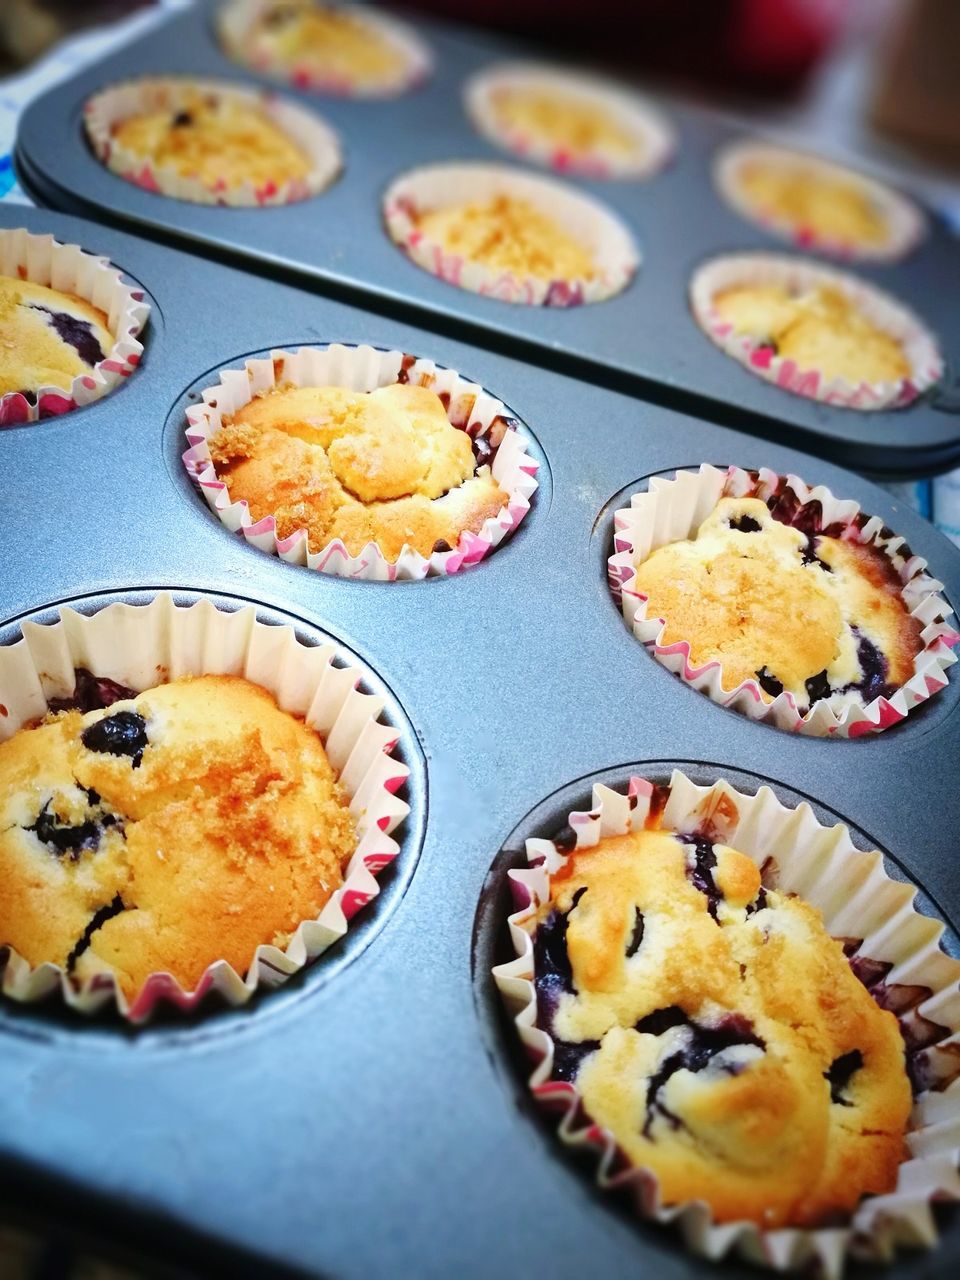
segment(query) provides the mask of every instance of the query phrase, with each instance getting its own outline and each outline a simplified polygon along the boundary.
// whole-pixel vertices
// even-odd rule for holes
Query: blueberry
[[[49,323],[64,342],[74,347],[81,359],[88,367],[92,367],[107,357],[93,333],[91,323],[63,312],[54,311],[47,307],[35,304],[30,304],[33,310],[46,314],[49,318]]]
[[[762,525],[755,519],[748,515],[742,515],[729,520],[729,527],[733,530],[747,533],[758,532],[762,530]]]
[[[144,749],[149,745],[144,718],[138,712],[120,711],[87,727],[80,736],[83,744],[89,751],[131,757],[133,769],[138,767],[141,762]]]
[[[761,689],[773,697],[779,696],[783,691],[783,684],[763,665],[755,674]]]
[[[630,938],[627,944],[625,953],[627,958],[632,957],[638,950],[642,942],[644,934],[644,918],[642,913],[639,908],[635,908],[634,921]]]
[[[833,1061],[828,1071],[824,1073],[824,1078],[830,1083],[831,1102],[846,1106],[852,1106],[851,1102],[842,1096],[852,1077],[863,1065],[863,1058],[860,1050],[852,1050]]]

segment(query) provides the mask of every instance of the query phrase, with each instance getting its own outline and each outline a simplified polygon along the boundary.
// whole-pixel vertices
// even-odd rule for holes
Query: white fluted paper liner
[[[272,351],[270,357],[248,360],[242,369],[222,371],[219,384],[202,392],[203,403],[187,409],[189,449],[182,455],[185,467],[212,510],[229,530],[240,533],[249,544],[289,562],[338,576],[380,581],[408,580],[447,575],[478,563],[516,528],[530,509],[530,500],[537,487],[537,463],[526,451],[526,441],[509,426],[490,464],[493,477],[508,497],[507,504],[476,533],[464,530],[455,548],[425,557],[406,545],[396,560],[390,561],[375,542],[368,543],[357,556],[351,555],[340,538],[315,551],[309,551],[305,528],[279,539],[273,515],[253,522],[246,500],[234,501],[211,461],[208,440],[220,428],[224,415],[234,414],[257,394],[286,383],[301,386],[334,386],[365,393],[401,380],[431,389],[446,402],[449,422],[473,436],[482,433],[498,418],[513,421],[503,403],[453,370],[394,351],[334,344],[323,347],[302,348],[294,352]]]
[[[674,134],[663,113],[639,96],[601,79],[538,63],[508,62],[485,69],[470,79],[464,92],[465,109],[476,127],[486,138],[521,157],[561,172],[593,178],[638,178],[651,176],[665,165],[675,146]],[[574,99],[602,109],[633,138],[634,154],[625,155],[615,150],[594,149],[586,152],[551,142],[516,126],[502,124],[496,108],[496,95],[506,89],[552,93],[561,99]]]
[[[960,637],[947,620],[953,611],[940,593],[943,584],[926,573],[926,560],[911,553],[909,547],[878,518],[865,515],[855,501],[838,499],[822,484],[811,489],[797,476],[782,477],[767,468],[752,473],[735,466],[722,470],[704,463],[698,471],[677,471],[672,479],[653,477],[647,491],[632,495],[630,506],[614,513],[614,553],[608,560],[608,582],[633,633],[662,665],[717,703],[786,730],[813,736],[857,737],[893,726],[947,684],[946,669],[958,660],[952,649]],[[823,528],[840,523],[842,538],[873,545],[885,552],[901,581],[904,605],[922,624],[922,649],[914,660],[914,675],[888,699],[880,697],[865,705],[859,693],[836,694],[814,703],[804,715],[799,711],[795,697],[788,690],[766,703],[755,679],[727,688],[719,661],[693,666],[688,641],[664,644],[665,619],[647,615],[647,597],[635,590],[636,569],[657,547],[692,537],[722,497],[754,497],[765,501],[790,489],[802,503],[820,503]]]
[[[23,639],[0,650],[0,741],[47,712],[49,700],[73,695],[77,667],[139,691],[188,675],[238,674],[270,691],[282,709],[302,717],[322,738],[327,756],[348,797],[359,840],[342,882],[315,919],[302,922],[284,951],[268,943],[257,947],[245,978],[223,959],[209,966],[194,990],[186,993],[170,974],[158,973],[149,977],[131,1006],[110,974],[96,974],[80,986],[51,962],[35,968],[13,951],[3,972],[3,992],[19,1001],[33,1002],[59,989],[67,1005],[91,1014],[113,999],[121,1013],[133,1022],[144,1022],[163,999],[190,1011],[212,990],[232,1005],[244,1004],[260,986],[273,987],[282,983],[343,936],[352,917],[380,892],[375,876],[396,857],[400,847],[390,834],[410,810],[395,794],[410,770],[393,756],[398,731],[379,721],[384,699],[360,691],[361,668],[335,665],[336,649],[332,643],[314,647],[301,644],[292,628],[259,623],[251,606],[229,614],[205,599],[188,606],[177,606],[170,595],[162,592],[147,605],[111,604],[89,617],[64,606],[54,625],[23,624]]]
[[[723,149],[714,166],[714,180],[721,195],[736,212],[748,220],[792,242],[799,247],[827,253],[847,259],[894,261],[906,255],[919,243],[926,230],[926,219],[919,206],[899,192],[878,180],[818,156],[767,143],[747,140],[735,143]],[[880,243],[863,243],[827,237],[776,212],[763,208],[743,190],[741,175],[748,166],[792,166],[830,182],[840,181],[858,188],[882,218],[887,233]]]
[[[399,176],[388,188],[383,203],[385,225],[391,238],[418,266],[445,281],[472,292],[515,304],[565,306],[602,301],[624,290],[638,268],[640,255],[632,236],[621,220],[597,201],[554,180],[502,165],[452,162],[421,167]],[[458,204],[483,203],[502,195],[530,202],[591,254],[596,269],[593,279],[548,280],[496,270],[447,250],[418,230],[417,217],[426,211]]]
[[[948,1035],[926,1052],[933,1086],[916,1095],[907,1138],[911,1156],[900,1167],[894,1192],[863,1199],[847,1226],[820,1230],[792,1229],[764,1230],[747,1221],[717,1225],[703,1200],[664,1205],[653,1171],[625,1164],[612,1135],[585,1116],[576,1085],[552,1079],[553,1041],[537,1024],[532,937],[521,927],[549,897],[549,877],[568,861],[549,839],[529,839],[526,846],[529,868],[509,872],[516,908],[508,920],[517,958],[494,968],[493,975],[535,1066],[528,1083],[544,1107],[563,1112],[558,1130],[563,1141],[597,1154],[599,1184],[605,1189],[630,1190],[638,1215],[678,1225],[690,1250],[716,1260],[733,1251],[778,1270],[819,1267],[828,1277],[840,1276],[847,1255],[867,1260],[889,1260],[899,1245],[932,1247],[938,1238],[931,1202],[960,1199],[960,1035],[960,963],[938,948],[943,926],[913,909],[914,887],[888,877],[879,851],[861,852],[854,846],[844,825],[823,826],[806,803],[790,810],[764,785],[754,797],[740,792],[723,779],[706,788],[674,770],[661,827],[688,833],[709,823],[717,839],[742,851],[763,869],[765,887],[802,896],[822,912],[827,930],[833,937],[864,939],[856,955],[893,965],[884,983],[927,986],[932,993],[915,1011],[947,1029]],[[625,795],[598,784],[593,790],[593,809],[569,815],[578,851],[596,845],[601,838],[644,828],[655,789],[649,781],[634,776]]]
[[[278,58],[270,46],[257,40],[256,27],[262,16],[277,7],[277,0],[230,0],[218,12],[217,25],[221,43],[230,57],[258,72],[281,80],[301,90],[334,96],[362,98],[394,97],[424,81],[431,71],[432,61],[427,47],[409,26],[382,12],[360,5],[350,4],[346,9],[354,20],[361,22],[389,43],[403,61],[392,71],[375,78],[345,77],[332,71],[323,74],[314,66]],[[320,4],[320,8],[337,9],[345,6]]]
[[[143,354],[143,344],[137,339],[146,324],[150,309],[142,290],[125,282],[107,258],[88,253],[78,246],[60,243],[51,235],[32,234],[24,228],[0,229],[0,275],[27,281],[78,296],[104,312],[114,343],[104,359],[65,386],[41,386],[30,399],[17,390],[0,396],[0,428],[31,422],[61,414],[99,399],[135,370]]]
[[[690,304],[700,328],[719,347],[755,375],[797,395],[863,411],[905,407],[941,378],[944,364],[935,337],[908,308],[874,286],[854,276],[796,257],[760,253],[726,255],[709,260],[697,269],[690,282]],[[775,354],[752,335],[735,333],[733,325],[712,306],[715,295],[735,286],[781,284],[798,292],[819,286],[835,287],[852,300],[866,318],[900,343],[911,370],[909,377],[889,381],[853,383],[842,377],[827,378],[816,368],[800,368],[793,360]]]
[[[130,182],[152,192],[195,203],[251,207],[278,206],[306,199],[323,192],[339,173],[342,162],[338,137],[318,115],[272,92],[229,82],[183,77],[145,78],[112,85],[88,99],[84,106],[84,123],[94,153],[110,170]],[[157,111],[176,112],[186,106],[189,92],[198,92],[225,99],[231,98],[263,113],[296,144],[312,164],[306,178],[280,182],[270,181],[258,186],[251,179],[230,187],[222,180],[213,186],[196,177],[185,176],[168,166],[160,165],[115,141],[113,127],[134,114]]]

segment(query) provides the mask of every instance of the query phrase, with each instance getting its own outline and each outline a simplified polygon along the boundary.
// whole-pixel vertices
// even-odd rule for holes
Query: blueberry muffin
[[[230,190],[248,183],[261,187],[307,180],[313,167],[310,159],[263,110],[233,94],[185,89],[180,95],[176,109],[162,108],[134,113],[112,125],[111,136],[116,143],[144,162],[219,190]]]
[[[801,370],[818,370],[825,379],[842,378],[853,384],[893,382],[911,377],[911,365],[900,342],[867,319],[856,302],[841,290],[823,284],[796,290],[782,283],[740,285],[722,290],[713,297],[713,310],[739,334],[751,337],[759,347],[794,363]]]
[[[0,276],[0,395],[19,391],[33,399],[41,387],[69,388],[74,378],[88,373],[109,354],[114,342],[105,313],[80,297],[62,292],[28,281]]]
[[[40,724],[22,729],[0,745],[0,944],[11,946],[34,967],[50,961],[78,980],[109,972],[131,1002],[152,972],[170,972],[186,991],[194,988],[209,965],[222,958],[244,975],[259,943],[285,946],[301,921],[315,917],[340,883],[357,841],[353,820],[317,733],[279,707],[267,691],[237,676],[206,676],[177,680],[139,694],[80,672],[75,697],[54,706]]]
[[[487,519],[496,516],[509,500],[494,478],[488,463],[506,428],[498,418],[487,434],[476,439],[451,424],[439,395],[426,388],[398,382],[364,394],[333,387],[279,387],[256,397],[233,415],[225,415],[222,427],[208,439],[210,457],[233,502],[245,500],[254,521],[275,516],[278,539],[305,528],[310,552],[318,552],[333,539],[341,539],[351,555],[358,555],[368,543],[376,543],[388,560],[395,561],[405,546],[428,558],[434,550],[452,550],[465,530],[478,533]]]
[[[909,614],[902,593],[902,584],[888,556],[877,547],[838,536],[843,530],[807,531],[786,521],[774,501],[772,511],[761,499],[723,497],[691,538],[665,544],[639,563],[631,589],[647,599],[647,616],[664,619],[663,646],[685,641],[690,645],[690,663],[695,669],[713,661],[721,663],[724,688],[731,689],[748,680],[756,680],[767,703],[784,691],[792,694],[802,715],[818,700],[856,695],[866,704],[879,697],[888,697],[914,675],[914,659],[923,647],[920,622]]]
[[[402,85],[409,75],[410,60],[403,48],[380,27],[349,8],[318,3],[314,0],[274,0],[262,7],[244,33],[243,48],[238,51],[246,62],[285,72],[294,79],[360,93],[387,92]]]
[[[881,1009],[853,971],[840,942],[829,938],[819,912],[798,897],[762,887],[760,871],[750,857],[713,839],[708,830],[675,834],[651,816],[647,829],[601,839],[595,847],[575,851],[551,878],[549,898],[523,926],[532,935],[537,1024],[554,1040],[552,1078],[574,1082],[587,1117],[607,1130],[630,1163],[655,1173],[665,1205],[704,1199],[717,1222],[750,1220],[765,1228],[834,1226],[852,1212],[863,1195],[891,1191],[908,1151],[904,1136],[912,1105],[904,1042],[895,1014]]]
[[[788,226],[796,236],[808,236],[845,245],[851,248],[872,249],[883,246],[889,238],[890,228],[884,212],[871,197],[869,188],[854,175],[846,175],[841,171],[798,155],[767,156],[746,162],[737,169],[736,185],[741,196],[755,211],[757,216]]]
[[[492,123],[507,137],[521,137],[568,156],[573,165],[588,163],[599,158],[607,158],[618,164],[633,165],[644,159],[645,146],[637,131],[626,126],[608,106],[585,95],[553,86],[517,83],[499,85],[491,90],[489,100]]]
[[[518,278],[532,277],[537,280],[574,282],[593,280],[598,274],[597,265],[591,252],[565,231],[555,219],[528,200],[499,193],[486,201],[451,205],[417,212],[414,219],[417,230],[423,238],[439,245],[445,252],[482,265],[493,271],[509,273]]]

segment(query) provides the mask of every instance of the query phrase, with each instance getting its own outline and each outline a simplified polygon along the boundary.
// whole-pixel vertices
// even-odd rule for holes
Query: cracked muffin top
[[[746,284],[719,291],[711,302],[717,314],[731,324],[735,333],[750,336],[759,346],[795,363],[800,370],[817,370],[827,379],[842,378],[851,383],[893,381],[910,377],[911,366],[901,344],[869,319],[854,300],[839,289],[824,285],[793,289],[782,283]]]
[[[108,328],[109,321],[105,313],[80,297],[26,281],[0,275],[0,395],[19,391],[33,396],[42,386],[68,388],[75,377],[88,373],[109,354],[114,340]]]
[[[440,542],[449,551],[465,529],[478,533],[486,519],[495,516],[508,501],[486,465],[478,467],[478,456],[489,448],[485,439],[476,441],[450,423],[440,396],[425,387],[396,383],[365,394],[334,387],[280,387],[258,396],[232,415],[224,415],[223,425],[208,441],[211,458],[233,501],[246,501],[254,521],[274,515],[279,539],[306,528],[310,550],[317,553],[333,539],[340,538],[353,556],[371,542],[377,543],[387,558],[395,561],[406,545],[428,558]]]
[[[493,117],[499,127],[507,133],[518,133],[532,137],[538,142],[560,149],[578,159],[590,159],[596,156],[610,156],[620,161],[634,161],[642,158],[644,147],[636,132],[624,125],[613,110],[583,94],[554,87],[517,84],[498,86],[489,94]]]
[[[341,82],[357,89],[376,89],[403,77],[407,72],[408,60],[401,48],[377,27],[347,9],[318,3],[314,0],[276,0],[264,8],[246,34],[246,58],[255,62],[263,62],[321,81]]]
[[[343,870],[356,846],[355,826],[317,733],[278,706],[268,691],[234,675],[179,679],[140,694],[113,685],[95,710],[53,710],[38,726],[23,728],[0,746],[0,944],[10,945],[33,966],[52,961],[80,980],[109,971],[130,1001],[153,972],[171,972],[185,990],[193,989],[210,963],[224,958],[243,976],[259,943],[284,947],[301,921],[315,917],[342,880]]]
[[[592,280],[597,274],[597,267],[591,252],[583,246],[554,219],[528,200],[500,194],[482,202],[470,202],[420,211],[414,217],[416,227],[423,237],[440,245],[444,251],[495,270],[547,281],[567,281]]]
[[[177,109],[152,110],[133,114],[112,126],[113,139],[141,159],[186,178],[197,179],[209,188],[232,189],[249,182],[257,186],[279,184],[305,179],[311,171],[311,162],[293,141],[264,111],[234,95],[186,90]]]
[[[554,1039],[553,1078],[575,1082],[588,1117],[608,1130],[631,1162],[655,1172],[665,1204],[704,1199],[718,1222],[749,1219],[765,1227],[829,1225],[852,1211],[863,1194],[891,1191],[907,1149],[903,1138],[912,1103],[903,1038],[895,1015],[878,1007],[849,965],[840,942],[829,938],[819,912],[798,897],[762,888],[760,871],[748,856],[701,833],[679,834],[655,826],[575,851],[550,880],[550,897],[524,925],[533,940],[538,1025]]]
[[[742,164],[737,173],[736,184],[742,194],[754,207],[760,217],[769,217],[790,225],[796,234],[807,234],[853,246],[873,247],[885,243],[889,235],[889,225],[882,211],[871,197],[868,188],[854,176],[830,171],[820,164],[807,162],[803,157],[785,155],[777,158],[770,156]]]
[[[722,663],[724,688],[732,689],[747,679],[758,681],[765,702],[787,690],[803,712],[822,698],[857,693],[865,704],[880,696],[888,697],[914,675],[914,658],[922,650],[921,625],[906,609],[900,579],[888,556],[875,546],[821,533],[809,533],[776,519],[761,499],[723,497],[691,538],[665,544],[639,563],[631,589],[647,598],[647,616],[666,620],[661,645],[688,641],[693,668],[714,661]]]

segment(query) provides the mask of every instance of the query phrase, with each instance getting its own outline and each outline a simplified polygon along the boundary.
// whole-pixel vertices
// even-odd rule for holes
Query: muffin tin
[[[435,69],[425,84],[387,103],[346,101],[285,91],[321,114],[341,136],[345,155],[345,172],[332,188],[317,199],[279,209],[231,210],[198,207],[152,195],[111,174],[93,157],[82,134],[83,101],[106,85],[131,76],[172,71],[263,84],[227,57],[217,45],[212,4],[198,4],[40,98],[23,114],[16,158],[23,182],[42,202],[245,263],[250,271],[293,278],[335,296],[356,298],[359,290],[377,309],[474,338],[498,349],[620,389],[630,388],[657,404],[705,415],[728,426],[804,447],[870,474],[918,475],[948,468],[960,458],[960,316],[953,301],[960,290],[960,249],[936,216],[919,248],[895,265],[858,263],[851,269],[915,310],[939,339],[947,367],[943,381],[908,409],[863,413],[818,403],[764,384],[712,346],[691,317],[686,293],[693,269],[712,255],[750,249],[783,250],[783,242],[735,215],[715,191],[710,168],[726,142],[746,135],[702,111],[672,105],[668,112],[678,132],[677,150],[669,169],[645,181],[570,182],[618,212],[636,235],[643,258],[638,276],[622,294],[603,303],[567,309],[518,306],[471,294],[440,281],[407,260],[382,231],[381,198],[390,181],[417,165],[448,160],[516,161],[486,141],[471,127],[462,104],[462,89],[472,73],[519,52],[513,43],[455,29],[418,17],[416,26],[433,50]]]
[[[952,603],[960,599],[960,551],[883,490],[824,461],[503,356],[60,214],[0,207],[0,225],[23,225],[104,254],[144,287],[153,305],[142,366],[114,394],[59,419],[0,432],[0,508],[5,514],[0,600],[0,644],[14,641],[24,618],[46,619],[57,602],[88,610],[169,590],[183,602],[208,594],[224,609],[250,602],[266,621],[293,623],[304,638],[331,636],[384,694],[411,774],[399,859],[382,878],[383,892],[339,944],[287,985],[240,1008],[158,1020],[135,1032],[110,1016],[86,1020],[56,1006],[0,1006],[0,1176],[41,1197],[65,1221],[99,1221],[153,1255],[185,1254],[242,1274],[414,1275],[551,1273],[693,1277],[706,1269],[673,1234],[630,1219],[578,1168],[527,1099],[524,1064],[488,969],[509,953],[505,869],[523,861],[523,836],[554,831],[599,778],[616,783],[634,772],[665,781],[675,763],[700,781],[726,775],[742,790],[767,781],[788,804],[809,798],[819,815],[849,822],[857,845],[885,849],[890,871],[921,886],[921,908],[947,922],[946,947],[960,955],[960,861],[956,860],[960,678],[890,732],[857,742],[796,738],[723,710],[670,676],[631,637],[606,586],[613,514],[651,476],[709,461],[794,472],[876,512],[930,562]],[[193,489],[180,462],[185,407],[216,370],[256,351],[330,341],[398,347],[456,368],[507,402],[541,462],[534,508],[514,535],[481,564],[452,577],[393,583],[351,582],[279,562],[222,529]],[[889,1276],[943,1275],[960,1262],[960,1214],[941,1211],[939,1252],[903,1255]],[[755,1269],[728,1263],[721,1274],[755,1278]]]

